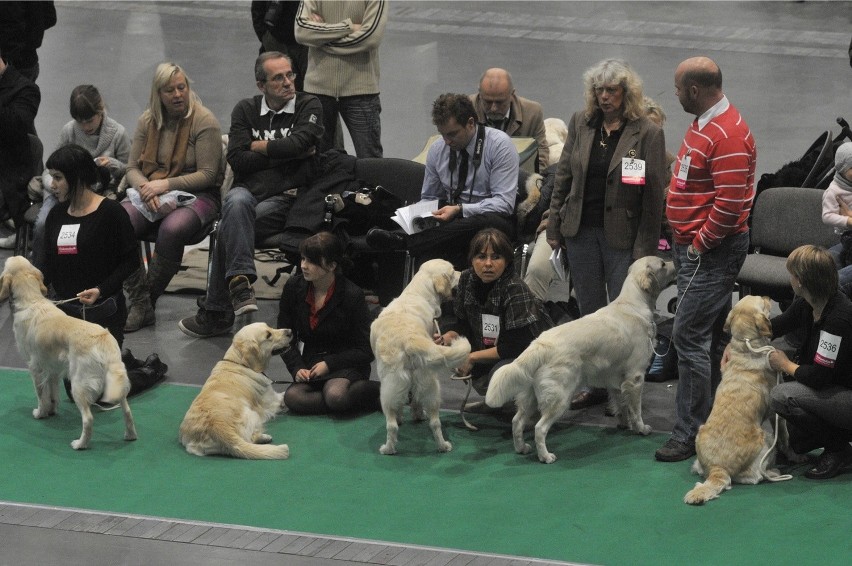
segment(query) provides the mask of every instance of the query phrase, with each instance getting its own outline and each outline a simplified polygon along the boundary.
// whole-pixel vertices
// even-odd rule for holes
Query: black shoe
[[[219,335],[227,333],[233,325],[235,316],[232,311],[211,311],[201,308],[195,316],[185,318],[179,322],[179,328],[186,334],[192,337],[199,338],[205,338]]]
[[[143,361],[138,359],[134,357],[131,351],[127,348],[124,348],[121,353],[122,360],[127,370],[135,369],[140,367],[143,365]]]
[[[843,450],[834,452],[824,451],[820,456],[817,462],[816,466],[805,472],[805,477],[816,480],[823,480],[833,478],[841,472],[843,468],[852,462],[852,448],[848,447]]]
[[[143,367],[152,369],[153,371],[162,376],[166,374],[168,370],[168,366],[160,360],[158,354],[152,352],[144,362]]]
[[[694,441],[684,443],[673,438],[669,438],[665,444],[660,449],[656,450],[655,455],[656,460],[666,462],[674,462],[686,460],[696,454]]]
[[[247,276],[243,275],[237,275],[230,280],[229,287],[229,295],[235,317],[251,312],[256,312],[258,309],[254,290]]]
[[[366,241],[367,245],[374,249],[381,250],[404,250],[407,246],[406,238],[401,233],[386,230],[375,227],[369,230],[366,235]]]

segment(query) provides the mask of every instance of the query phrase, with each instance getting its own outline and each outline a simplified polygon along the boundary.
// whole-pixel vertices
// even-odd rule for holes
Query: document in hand
[[[558,249],[553,250],[550,256],[550,261],[557,276],[560,281],[566,281],[566,273],[562,258],[562,252],[561,248],[556,248]]]
[[[432,212],[438,211],[438,200],[422,200],[416,203],[396,209],[395,214],[391,219],[398,223],[408,235],[424,230],[432,224],[428,223],[416,222],[417,218],[432,219]]]

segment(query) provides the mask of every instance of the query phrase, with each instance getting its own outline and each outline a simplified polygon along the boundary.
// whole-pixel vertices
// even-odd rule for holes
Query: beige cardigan
[[[190,126],[189,141],[183,173],[176,177],[169,178],[169,190],[179,190],[194,193],[215,190],[222,182],[224,174],[222,167],[222,142],[220,125],[215,116],[206,108],[198,104],[193,113]],[[132,142],[129,160],[126,171],[128,186],[137,187],[148,180],[140,170],[141,162],[140,158],[146,143],[148,125],[151,119],[150,113],[146,110],[139,118]],[[158,162],[162,163],[171,157],[177,131],[177,122],[171,124],[167,122],[160,131],[160,143],[158,147]]]
[[[387,21],[388,5],[384,0],[353,0],[349,1],[329,0],[304,0],[300,6],[295,23],[295,37],[300,44],[309,46],[308,61],[308,71],[305,77],[304,88],[305,92],[335,97],[375,94],[379,93],[379,47]],[[310,13],[316,13],[323,17],[324,23],[312,22]],[[357,23],[363,26],[359,31],[352,32],[351,23]]]

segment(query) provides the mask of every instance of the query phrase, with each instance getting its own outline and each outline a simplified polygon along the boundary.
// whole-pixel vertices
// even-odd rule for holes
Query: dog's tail
[[[495,372],[488,386],[485,400],[487,405],[494,408],[501,407],[506,403],[514,398],[521,391],[528,388],[532,385],[532,376],[538,368],[539,364],[538,357],[540,345],[533,343],[513,362],[503,366]]]
[[[684,502],[693,505],[700,505],[712,499],[717,498],[722,491],[730,488],[731,482],[731,477],[725,469],[717,465],[710,465],[706,478],[703,483],[696,483],[695,487],[684,496]]]
[[[106,367],[105,383],[103,393],[99,402],[110,404],[118,404],[121,400],[125,399],[130,390],[131,385],[124,364],[119,360],[108,363]]]
[[[450,370],[460,367],[467,361],[471,348],[469,341],[466,337],[460,337],[454,340],[449,346],[436,345],[430,337],[417,335],[412,337],[406,344],[402,353],[407,359],[405,366],[411,368],[417,368],[429,366],[442,362]]]
[[[289,456],[289,448],[287,444],[276,445],[270,444],[255,444],[238,437],[237,441],[229,447],[231,455],[238,458],[257,460],[266,459],[287,459]]]

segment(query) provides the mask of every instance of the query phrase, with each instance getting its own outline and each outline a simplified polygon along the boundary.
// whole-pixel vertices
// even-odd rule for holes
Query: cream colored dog
[[[761,425],[769,413],[769,394],[777,379],[776,373],[770,368],[764,348],[770,344],[772,333],[769,318],[771,302],[768,297],[746,296],[737,303],[727,317],[724,329],[732,334],[728,360],[722,371],[722,379],[716,391],[712,411],[705,424],[700,427],[696,437],[696,459],[691,471],[706,478],[705,482],[696,484],[683,498],[687,504],[701,504],[717,497],[723,490],[730,489],[732,481],[743,484],[755,484],[765,479],[778,479],[778,471],[769,468],[775,461],[775,451],[768,455],[772,441],[765,433]],[[779,446],[792,461],[800,460],[789,448],[786,426],[782,419],[779,423]]]
[[[264,424],[276,416],[283,406],[283,393],[274,392],[271,380],[263,374],[267,367],[271,356],[288,348],[293,333],[288,329],[274,329],[263,323],[252,323],[237,332],[223,359],[217,363],[187,412],[180,427],[179,439],[188,453],[200,456],[219,454],[248,459],[286,459],[289,455],[288,445],[270,445],[272,438],[264,432]]]
[[[82,432],[80,438],[70,444],[76,450],[86,449],[90,441],[93,423],[91,405],[98,401],[120,405],[124,413],[125,427],[125,440],[135,440],[137,436],[131,411],[126,398],[130,384],[117,341],[107,330],[98,325],[68,316],[45,297],[47,290],[44,285],[42,273],[21,256],[7,258],[0,280],[0,302],[10,299],[14,320],[13,329],[19,352],[26,359],[38,398],[38,406],[32,413],[35,419],[42,419],[56,414],[59,402],[59,382],[67,377],[71,384],[72,397],[82,416]]]
[[[443,437],[439,415],[440,391],[439,379],[450,375],[454,368],[462,366],[471,350],[468,340],[462,337],[445,346],[434,344],[433,337],[434,321],[440,314],[441,301],[450,299],[460,275],[447,260],[434,259],[424,263],[400,295],[385,308],[371,325],[370,342],[377,361],[377,371],[381,382],[380,391],[381,406],[386,419],[387,440],[378,450],[385,455],[395,454],[402,409],[411,399],[412,415],[415,420],[422,420],[424,409],[439,452],[449,452],[453,446]]]
[[[651,358],[654,335],[654,308],[659,293],[675,279],[674,265],[652,255],[635,261],[631,266],[621,292],[615,301],[594,313],[545,331],[513,362],[497,370],[490,383],[486,395],[486,404],[496,408],[515,398],[518,408],[512,423],[513,440],[516,452],[526,454],[532,449],[523,439],[523,432],[529,418],[538,409],[542,415],[535,426],[535,441],[539,461],[552,464],[558,457],[547,450],[545,440],[550,427],[568,408],[573,393],[578,386],[607,387],[611,406],[617,411],[621,426],[646,436],[651,429],[642,422],[641,397],[645,371]]]

